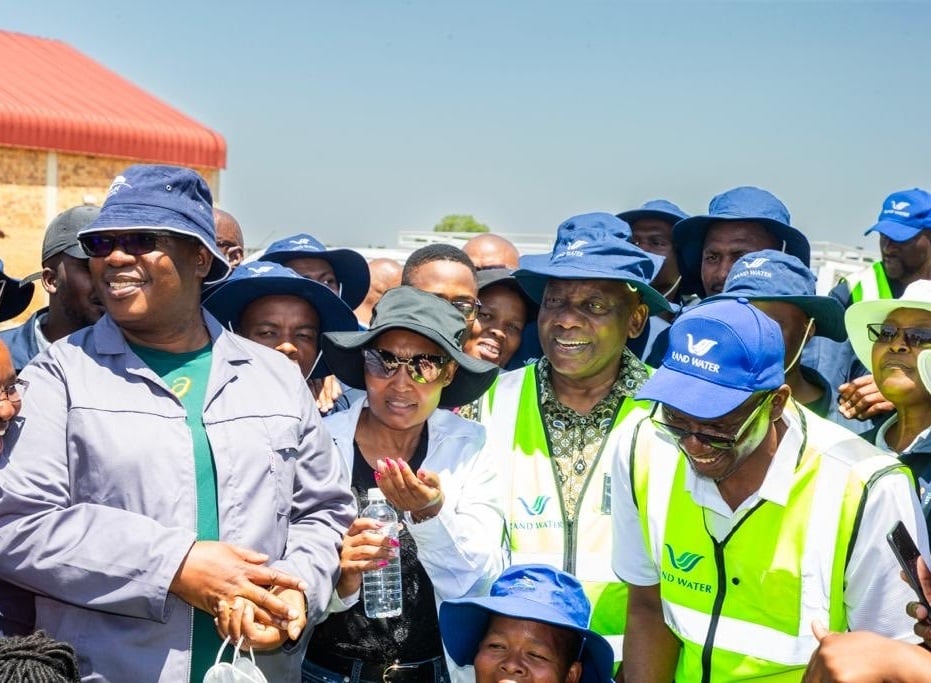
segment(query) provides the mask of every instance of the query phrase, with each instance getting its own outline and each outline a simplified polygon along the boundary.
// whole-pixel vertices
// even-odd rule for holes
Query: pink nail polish
[[[376,481],[379,481],[382,477],[382,475],[377,471],[374,472],[374,477]]]
[[[377,564],[378,568],[383,568],[387,566],[388,565],[388,561],[384,560],[380,560]]]
[[[393,547],[399,547],[400,543],[399,539],[392,538],[390,539],[389,540],[389,544]]]

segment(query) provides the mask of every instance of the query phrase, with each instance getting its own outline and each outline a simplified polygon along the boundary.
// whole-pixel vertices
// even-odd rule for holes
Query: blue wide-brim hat
[[[370,284],[370,273],[367,262],[361,254],[351,249],[328,249],[325,245],[310,234],[300,233],[275,241],[267,247],[261,258],[264,261],[275,262],[286,265],[288,261],[301,258],[317,258],[327,261],[333,269],[335,276],[341,286],[341,296],[350,308],[355,309],[360,305],[367,295]]]
[[[551,254],[527,255],[520,258],[520,266],[513,275],[532,299],[539,304],[542,300],[544,290],[548,279],[605,279],[623,281],[638,291],[652,313],[671,311],[667,299],[649,285],[658,270],[656,255],[650,255],[621,236],[625,227],[629,236],[629,227],[614,215],[606,213],[590,213],[569,218],[558,227],[556,240]]]
[[[574,576],[548,565],[513,565],[504,570],[492,586],[489,596],[447,600],[440,603],[439,622],[443,643],[452,660],[459,666],[471,665],[487,630],[492,614],[538,622],[577,632],[584,640],[578,659],[582,664],[581,683],[609,683],[612,679],[614,654],[610,644],[604,637],[590,629],[591,605],[579,581]]]
[[[223,280],[229,273],[231,268],[225,256],[216,244],[212,194],[206,181],[195,171],[182,167],[158,165],[133,165],[112,181],[99,215],[93,222],[78,233],[78,237],[97,232],[136,231],[142,229],[153,229],[194,238],[207,248],[214,258],[203,284],[209,285]]]
[[[773,250],[762,250],[744,255],[736,261],[726,279],[723,292],[706,300],[745,298],[751,301],[773,301],[793,304],[815,321],[815,335],[829,338],[836,341],[847,340],[847,332],[844,322],[844,307],[833,297],[816,295],[816,278],[813,272],[794,256]]]
[[[785,205],[771,193],[756,187],[742,186],[727,191],[714,197],[709,204],[708,214],[690,217],[680,221],[673,227],[673,241],[679,264],[679,269],[683,279],[679,290],[684,294],[705,295],[701,279],[701,266],[704,243],[709,227],[714,223],[731,221],[757,222],[783,243],[783,251],[796,257],[806,266],[810,266],[810,244],[804,234],[790,224],[790,214]]]
[[[358,329],[358,322],[353,312],[344,301],[325,285],[301,276],[292,270],[276,263],[260,261],[255,261],[238,266],[229,278],[212,290],[203,302],[204,307],[223,325],[234,330],[238,329],[243,312],[251,304],[262,297],[288,295],[300,298],[308,302],[316,311],[320,321],[320,332],[353,331]],[[311,374],[310,378],[321,378],[331,375],[322,356]]]
[[[0,294],[0,321],[8,320],[15,317],[27,309],[32,299],[35,289],[32,279],[18,279],[6,274],[2,260],[0,260],[0,279],[3,283],[3,288]]]
[[[641,388],[636,396],[637,400],[652,400],[699,419],[714,419],[730,413],[756,392],[778,389],[784,382],[784,341],[779,325],[744,298],[703,302],[685,311],[669,328],[668,347],[661,366]]]
[[[868,235],[874,232],[878,232],[895,242],[903,242],[908,241],[927,229],[931,229],[931,193],[919,188],[893,193],[887,197],[880,212],[876,223],[863,234]]]
[[[631,225],[638,220],[650,218],[664,221],[674,225],[680,221],[690,217],[690,216],[674,203],[663,199],[654,199],[646,202],[639,208],[618,213],[617,217]]]

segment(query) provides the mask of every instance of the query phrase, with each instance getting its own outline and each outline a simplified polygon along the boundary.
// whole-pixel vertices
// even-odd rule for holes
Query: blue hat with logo
[[[839,341],[847,340],[843,306],[833,297],[816,295],[816,279],[814,273],[794,256],[773,250],[762,250],[744,255],[735,262],[730,271],[721,294],[707,298],[708,302],[719,299],[743,297],[751,301],[773,301],[793,304],[815,321],[815,334]]]
[[[34,275],[27,278],[18,279],[6,274],[2,260],[0,260],[0,321],[8,320],[15,317],[27,309],[32,299],[35,288],[33,280],[37,279]]]
[[[360,253],[350,249],[329,249],[321,242],[308,233],[300,233],[276,241],[269,245],[261,257],[263,261],[276,262],[285,265],[292,260],[303,258],[318,258],[329,263],[341,288],[341,296],[350,308],[354,309],[360,305],[367,295],[370,284],[370,273],[367,261]]]
[[[715,196],[709,204],[708,214],[690,217],[678,222],[673,229],[673,239],[683,280],[681,290],[686,294],[696,293],[703,296],[705,292],[701,282],[701,271],[702,253],[708,230],[713,223],[732,221],[753,222],[761,225],[782,243],[781,251],[795,256],[806,266],[810,266],[810,244],[804,234],[790,224],[790,215],[786,206],[770,192],[756,187],[741,186]]]
[[[448,600],[441,603],[439,613],[440,628],[444,646],[452,659],[460,666],[471,665],[493,615],[534,621],[573,631],[582,637],[582,646],[577,660],[582,663],[581,683],[608,683],[612,680],[613,650],[606,639],[589,628],[592,610],[581,584],[574,576],[548,565],[525,564],[512,566],[504,570],[492,586],[489,596]]]
[[[675,204],[665,199],[656,199],[645,202],[640,208],[617,213],[617,217],[630,224],[642,219],[652,218],[664,221],[674,225],[680,221],[689,217],[682,209]]]
[[[98,218],[78,232],[78,237],[97,232],[132,231],[143,229],[154,229],[195,238],[210,251],[214,258],[203,284],[212,284],[225,278],[231,269],[224,255],[216,245],[216,235],[212,209],[212,194],[205,180],[193,170],[181,167],[158,165],[133,165],[112,180]]]
[[[918,188],[893,193],[887,197],[879,214],[877,223],[863,233],[867,235],[873,232],[878,232],[895,242],[902,242],[910,240],[919,234],[922,230],[931,229],[931,193]]]
[[[635,398],[656,401],[699,419],[712,419],[727,414],[742,404],[755,392],[776,389],[784,383],[784,342],[779,325],[744,298],[709,301],[687,310],[669,327],[668,348],[661,366],[642,387]]]
[[[671,310],[667,300],[649,284],[658,269],[656,261],[646,252],[622,237],[625,226],[629,234],[629,226],[612,214],[604,213],[590,213],[569,218],[558,227],[556,240],[551,253],[521,256],[519,269],[514,272],[516,279],[535,302],[541,302],[546,283],[550,279],[606,279],[624,281],[638,291],[652,313]]]
[[[253,261],[237,267],[229,278],[211,291],[202,304],[223,325],[234,329],[238,328],[243,313],[247,307],[260,298],[270,296],[290,295],[305,300],[314,308],[320,320],[320,332],[343,331],[358,331],[358,322],[353,312],[344,301],[325,285],[301,276],[289,268],[273,262]],[[310,378],[326,377],[331,374],[321,356]]]

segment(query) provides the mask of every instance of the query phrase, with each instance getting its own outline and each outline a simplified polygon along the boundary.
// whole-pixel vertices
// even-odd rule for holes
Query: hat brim
[[[182,214],[171,211],[157,212],[158,220],[152,220],[152,208],[147,206],[126,204],[108,206],[106,213],[102,213],[93,223],[78,232],[77,237],[100,232],[128,232],[146,229],[171,233],[195,239],[208,249],[214,258],[203,285],[211,285],[223,280],[233,271],[224,254],[215,243],[205,239],[201,233],[203,229],[191,221],[186,220]]]
[[[806,267],[810,267],[811,250],[809,242],[803,233],[796,228],[772,219],[766,218],[721,215],[717,216],[692,216],[678,222],[673,229],[673,242],[682,279],[679,292],[685,295],[695,294],[701,297],[707,296],[701,278],[702,251],[709,227],[714,223],[739,221],[757,223],[763,226],[782,243],[777,249],[798,258]]]
[[[440,629],[444,645],[451,658],[460,666],[471,665],[486,631],[492,615],[497,615],[540,622],[576,632],[585,638],[580,658],[582,665],[581,683],[602,683],[611,680],[614,656],[611,646],[603,636],[589,629],[580,628],[575,624],[567,622],[562,614],[546,605],[514,596],[490,596],[479,598],[465,598],[441,602],[439,613]]]
[[[539,304],[530,297],[517,280],[507,269],[493,269],[500,272],[492,273],[492,269],[485,271],[479,271],[477,275],[479,290],[479,300],[481,300],[481,292],[495,286],[504,287],[516,293],[524,303],[527,310],[527,322],[536,320],[539,309]]]
[[[261,260],[279,263],[286,266],[288,261],[304,258],[318,258],[330,264],[338,281],[342,287],[342,298],[350,308],[355,309],[360,305],[367,295],[370,284],[370,273],[367,261],[362,255],[355,251],[348,249],[334,249],[324,251],[290,250],[263,254]]]
[[[882,323],[893,311],[903,308],[911,308],[931,312],[931,302],[927,301],[899,299],[880,299],[857,302],[850,306],[845,312],[845,323],[851,345],[858,358],[866,368],[872,369],[872,351],[873,343],[869,339],[866,325],[873,323]]]
[[[919,352],[917,366],[918,364],[919,375],[923,385],[928,392],[931,392],[931,349],[929,349]]]
[[[865,236],[874,232],[878,232],[895,242],[904,242],[912,239],[924,230],[921,228],[916,228],[908,226],[896,221],[879,221],[864,233]]]
[[[631,225],[636,221],[644,219],[655,219],[667,222],[673,225],[685,219],[672,213],[654,209],[635,209],[616,214],[617,217]]]
[[[0,300],[0,321],[6,321],[19,315],[27,309],[32,299],[35,289],[35,284],[31,281],[17,279],[0,272],[0,277],[5,283]]]
[[[739,291],[726,292],[707,298],[704,302],[709,302],[722,299],[737,299],[744,298],[750,301],[764,301],[783,302],[793,304],[803,311],[806,316],[815,320],[815,336],[826,337],[835,341],[845,341],[848,337],[844,319],[844,309],[840,302],[831,297],[814,295],[808,296],[803,295],[797,296],[785,295],[757,296]]]
[[[639,291],[644,303],[648,305],[651,314],[671,311],[670,305],[663,295],[644,282],[635,278],[619,276],[617,269],[599,271],[599,269],[592,267],[579,268],[572,265],[551,264],[550,255],[531,255],[522,257],[521,268],[514,272],[514,276],[524,290],[537,304],[541,304],[546,284],[549,279],[589,280],[596,279],[605,279],[626,282]]]
[[[473,357],[451,344],[436,330],[414,323],[387,323],[364,331],[350,332],[331,332],[323,335],[321,345],[324,361],[336,377],[351,387],[365,390],[365,375],[361,349],[383,333],[397,329],[406,330],[420,335],[439,345],[459,366],[451,383],[442,390],[439,407],[456,407],[470,403],[484,394],[494,382],[499,370],[498,366]]]
[[[745,402],[755,392],[746,390],[723,386],[671,369],[662,365],[643,385],[636,396],[636,400],[651,400],[670,407],[677,411],[699,419],[711,419],[718,418],[731,412]]]
[[[320,320],[320,333],[340,331],[358,331],[358,321],[348,305],[326,286],[306,278],[265,276],[260,277],[237,279],[222,283],[210,292],[203,302],[204,307],[223,325],[235,329],[239,327],[242,315],[246,308],[260,298],[277,295],[294,296],[307,301],[315,310]],[[322,378],[331,374],[323,358],[320,358],[310,376],[311,379]]]

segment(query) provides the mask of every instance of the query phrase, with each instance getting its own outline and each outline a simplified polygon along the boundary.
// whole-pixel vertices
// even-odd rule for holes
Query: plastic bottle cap
[[[368,499],[370,502],[378,500],[386,500],[383,492],[380,488],[377,487],[368,489],[367,493]]]

